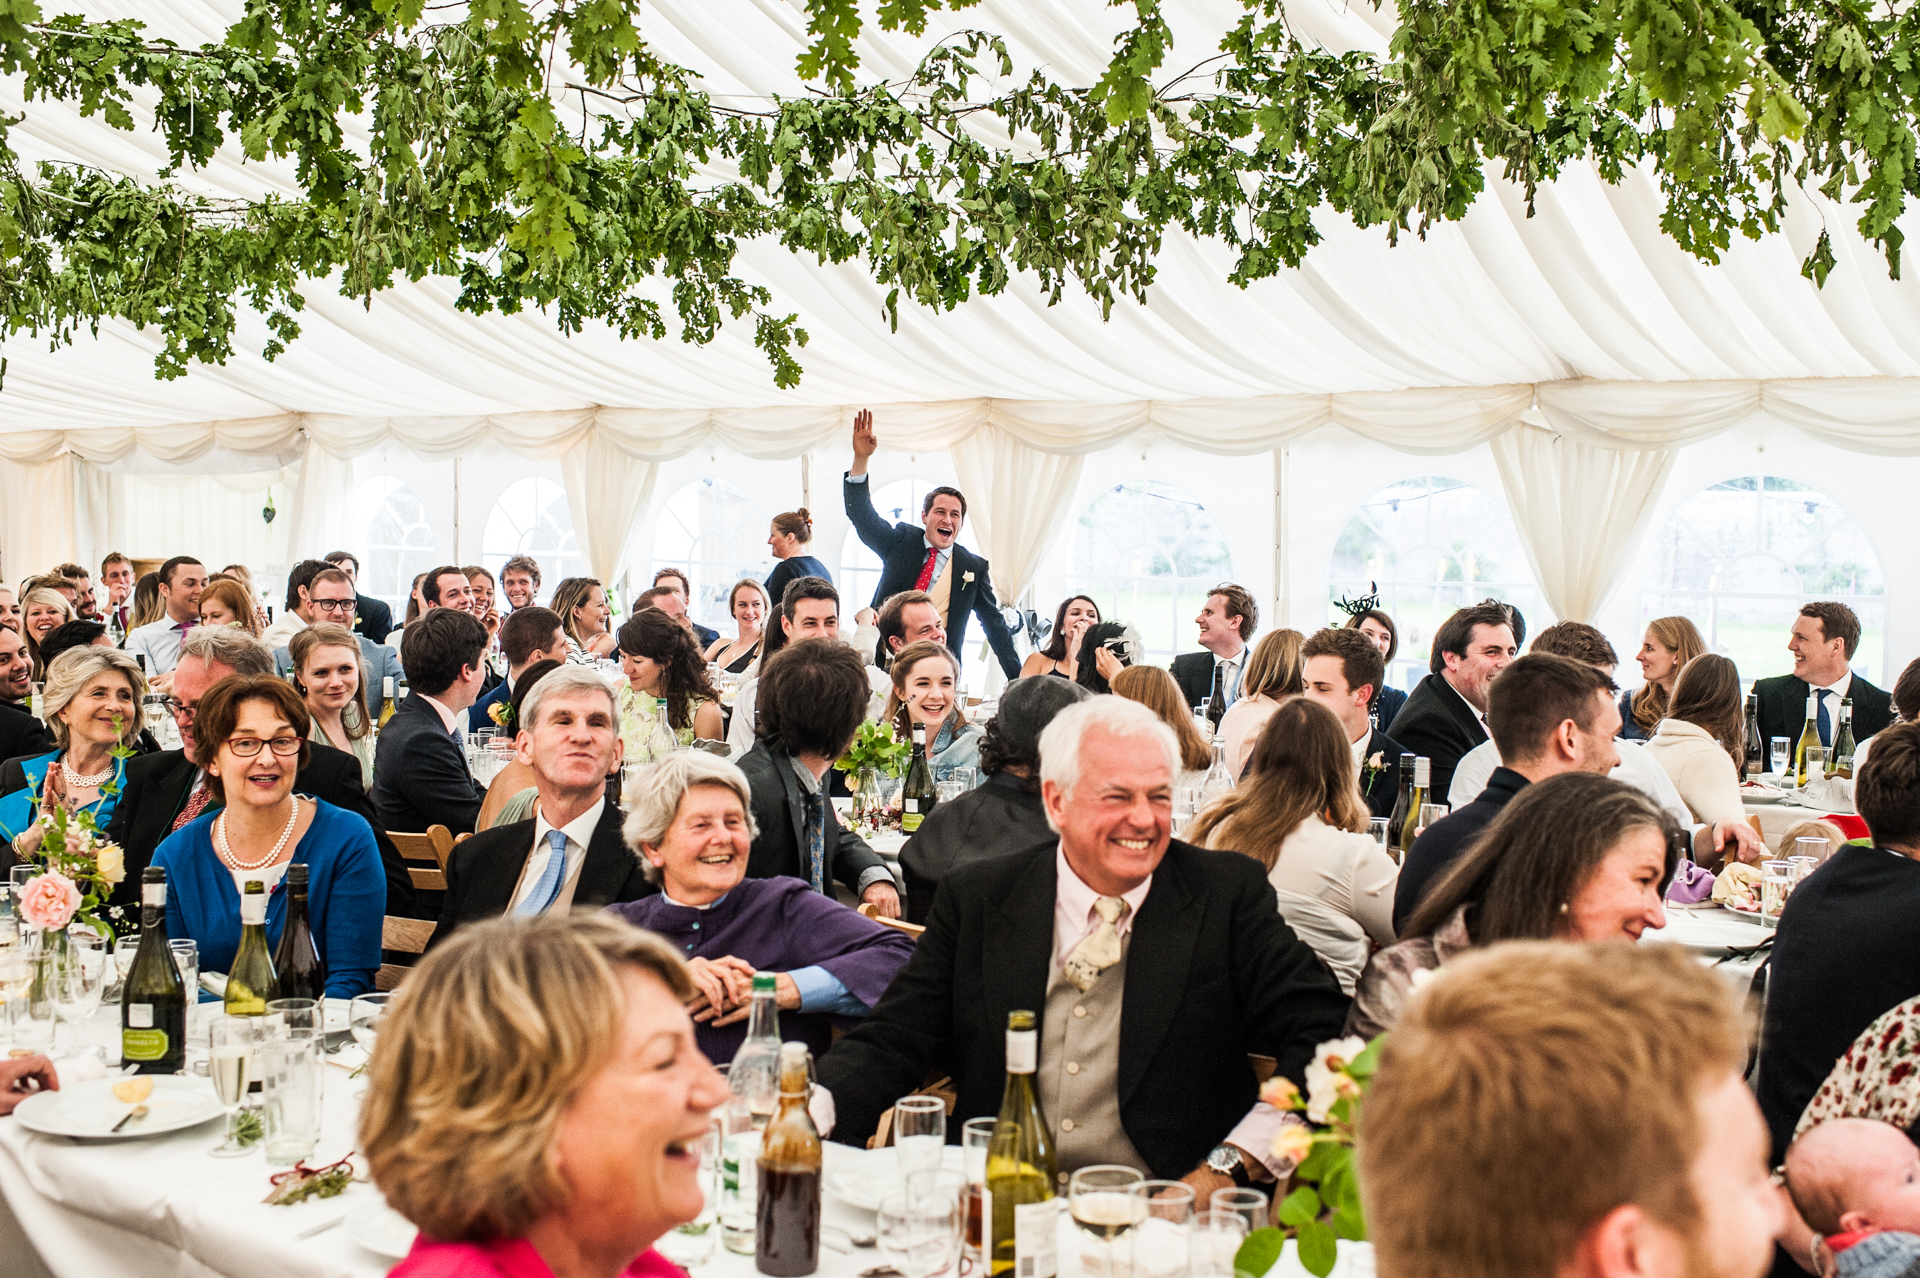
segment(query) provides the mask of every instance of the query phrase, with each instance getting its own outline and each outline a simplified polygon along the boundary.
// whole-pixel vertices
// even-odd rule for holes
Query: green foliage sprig
[[[860,726],[847,750],[833,765],[836,770],[847,773],[871,770],[896,778],[901,776],[911,755],[911,743],[898,739],[891,724],[865,720]]]
[[[35,0],[0,0],[0,69],[17,75],[28,111],[51,99],[118,129],[157,128],[170,157],[157,182],[70,163],[22,161],[9,139],[24,115],[0,119],[0,326],[65,342],[112,316],[160,332],[159,376],[229,358],[243,307],[266,318],[268,359],[298,336],[303,286],[323,278],[365,304],[400,280],[456,279],[460,308],[476,313],[543,307],[568,334],[601,321],[623,336],[710,341],[727,321],[749,322],[780,386],[796,384],[807,332],[735,264],[742,245],[765,238],[822,263],[863,262],[896,324],[900,300],[947,309],[1027,274],[1052,303],[1072,284],[1109,309],[1121,295],[1144,299],[1167,231],[1223,241],[1237,253],[1229,278],[1241,287],[1296,264],[1320,241],[1313,217],[1323,207],[1395,236],[1465,215],[1494,164],[1528,199],[1572,162],[1590,160],[1610,182],[1639,167],[1660,183],[1665,233],[1699,259],[1716,262],[1733,238],[1776,231],[1796,187],[1861,207],[1856,225],[1898,275],[1905,199],[1920,187],[1915,124],[1920,78],[1920,9],[1850,0],[1404,0],[1386,58],[1307,45],[1292,32],[1282,0],[1244,0],[1240,19],[1190,71],[1162,76],[1174,39],[1156,0],[1128,0],[1133,17],[1096,84],[1062,85],[1040,70],[1019,81],[998,37],[965,31],[934,44],[911,76],[878,84],[857,75],[858,0],[806,0],[811,42],[798,69],[823,90],[742,110],[714,101],[693,71],[662,61],[643,38],[640,0],[485,0],[430,24],[425,0],[249,0],[221,43],[190,49],[150,36],[139,22],[43,16]],[[290,162],[298,189],[247,199],[214,200],[174,181],[222,149]],[[976,0],[880,0],[879,26],[920,35],[931,11],[968,8]],[[1822,283],[1837,260],[1823,228],[1802,267]]]

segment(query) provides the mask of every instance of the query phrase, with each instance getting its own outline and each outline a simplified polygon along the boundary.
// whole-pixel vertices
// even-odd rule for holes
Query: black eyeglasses
[[[262,746],[268,747],[275,756],[286,757],[296,755],[302,744],[302,738],[290,735],[265,739],[250,737],[231,737],[224,743],[237,757],[250,758],[258,755]]]
[[[329,612],[349,611],[355,607],[356,600],[351,598],[343,600],[311,598],[310,605],[316,609]]]
[[[162,704],[167,711],[176,718],[183,718],[190,719],[196,714],[196,708],[170,696],[162,699]]]

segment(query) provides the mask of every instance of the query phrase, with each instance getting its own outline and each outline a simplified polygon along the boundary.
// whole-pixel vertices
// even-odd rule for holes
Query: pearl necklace
[[[111,761],[105,770],[96,774],[82,774],[75,771],[63,758],[61,764],[63,776],[68,786],[78,788],[91,788],[103,785],[112,779],[116,770]]]
[[[221,856],[232,868],[243,871],[257,870],[275,862],[286,846],[293,833],[299,818],[300,798],[296,794],[291,796],[292,810],[286,827],[270,851],[264,857],[252,862],[241,862],[233,854],[226,835],[226,812],[222,812],[214,824],[213,831],[214,841]]]

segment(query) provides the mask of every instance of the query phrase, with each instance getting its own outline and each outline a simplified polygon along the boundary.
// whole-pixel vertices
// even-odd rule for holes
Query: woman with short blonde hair
[[[49,666],[43,696],[43,715],[57,747],[51,752],[19,762],[23,784],[0,798],[0,833],[10,840],[21,835],[38,814],[55,806],[90,813],[101,830],[109,823],[125,784],[125,761],[113,751],[131,745],[142,729],[141,710],[148,684],[134,660],[119,649],[89,646],[62,651]]]
[[[698,1214],[703,1204],[697,1145],[707,1133],[710,1111],[726,1101],[726,1084],[698,1048],[684,1003],[696,993],[683,962],[666,941],[605,914],[510,917],[468,925],[424,958],[393,1000],[368,1068],[369,1088],[360,1112],[359,1141],[373,1179],[391,1205],[421,1229],[421,1236],[393,1276],[585,1272],[666,1278],[679,1272],[650,1249],[655,1239]]]
[[[40,655],[40,641],[64,624],[74,619],[73,607],[64,596],[48,586],[34,585],[20,598],[21,615],[20,633],[26,644],[34,669],[34,678],[43,680],[47,677],[47,665]]]

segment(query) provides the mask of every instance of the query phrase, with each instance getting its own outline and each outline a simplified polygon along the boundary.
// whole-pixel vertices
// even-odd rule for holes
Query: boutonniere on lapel
[[[1377,751],[1368,758],[1363,766],[1362,789],[1370,789],[1375,777],[1386,769],[1383,751]]]
[[[968,571],[963,573],[963,583],[970,584],[975,580],[975,573]]]

